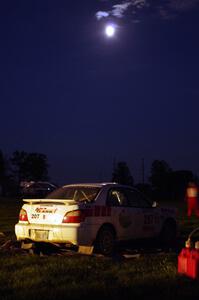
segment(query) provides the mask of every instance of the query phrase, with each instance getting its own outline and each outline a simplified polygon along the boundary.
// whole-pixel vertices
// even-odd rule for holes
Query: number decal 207
[[[39,214],[32,214],[31,217],[33,219],[39,219]]]

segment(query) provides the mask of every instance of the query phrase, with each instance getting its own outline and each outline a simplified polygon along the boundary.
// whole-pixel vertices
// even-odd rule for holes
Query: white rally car
[[[162,208],[151,202],[147,199],[137,190],[131,187],[126,186],[113,183],[81,184],[66,185],[54,191],[44,199],[24,199],[25,204],[23,205],[19,215],[19,221],[15,226],[16,239],[21,241],[30,240],[36,242],[47,242],[59,244],[71,244],[79,246],[97,246],[100,252],[104,254],[110,254],[113,250],[116,241],[122,241],[134,239],[160,237],[166,243],[170,243],[175,239],[176,233],[176,211],[172,208]]]

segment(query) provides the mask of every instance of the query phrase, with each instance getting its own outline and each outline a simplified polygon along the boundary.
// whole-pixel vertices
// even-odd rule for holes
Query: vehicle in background
[[[29,197],[27,198],[34,197],[38,198],[39,197],[43,198],[56,189],[57,189],[57,187],[56,185],[49,182],[41,181],[22,181],[20,185],[20,192],[23,197]]]
[[[137,239],[160,238],[161,242],[166,245],[170,245],[175,241],[177,229],[176,216],[176,210],[173,208],[161,208],[154,202],[149,201],[144,195],[137,190],[131,187],[112,183],[101,183],[76,184],[64,186],[54,191],[44,199],[25,199],[19,215],[19,221],[15,226],[16,239],[21,241],[30,240],[34,242],[44,242],[60,244],[69,244],[79,246],[93,246],[106,255],[110,255],[113,251],[116,242]]]

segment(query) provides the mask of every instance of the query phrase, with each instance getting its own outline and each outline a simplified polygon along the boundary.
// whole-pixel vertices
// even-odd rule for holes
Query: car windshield
[[[85,201],[91,202],[94,201],[100,189],[99,187],[81,186],[66,187],[68,186],[64,187],[62,187],[57,189],[51,193],[45,198],[48,199],[63,199],[72,200],[76,202],[80,202]]]

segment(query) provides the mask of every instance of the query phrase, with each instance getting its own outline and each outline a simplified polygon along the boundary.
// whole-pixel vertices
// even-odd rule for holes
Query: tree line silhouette
[[[126,162],[121,161],[114,165],[111,180],[118,183],[127,185],[134,186],[143,192],[149,197],[156,201],[167,200],[180,200],[184,199],[185,191],[187,186],[190,181],[194,181],[197,185],[199,182],[198,177],[189,170],[173,170],[165,160],[154,160],[151,165],[150,175],[147,183],[142,183],[134,184],[134,179]],[[19,190],[20,182],[25,181],[45,181],[49,179],[48,174],[48,168],[49,166],[47,157],[45,154],[37,153],[28,153],[24,151],[16,151],[12,153],[11,157],[7,158],[0,149],[0,195],[5,196],[14,196],[18,194]]]
[[[126,162],[118,162],[113,171],[112,177],[112,181],[133,186],[145,193],[148,197],[153,199],[157,201],[166,200],[171,201],[180,200],[184,200],[186,190],[188,183],[194,181],[197,185],[199,182],[198,177],[189,170],[173,170],[165,160],[154,160],[151,166],[150,175],[148,179],[148,183],[139,183],[134,186],[134,180],[132,175]]]
[[[10,158],[6,158],[0,149],[0,181],[1,195],[4,196],[8,195],[9,196],[13,196],[19,194],[20,182],[25,181],[44,181],[48,179],[48,165],[47,156],[43,154],[39,153],[28,153],[24,151],[14,151]]]

